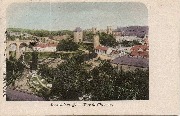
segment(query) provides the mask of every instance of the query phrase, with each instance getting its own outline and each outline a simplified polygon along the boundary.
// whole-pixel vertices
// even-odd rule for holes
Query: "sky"
[[[63,2],[57,3],[47,3],[49,2],[44,3],[40,3],[36,2],[37,3],[33,3],[27,2],[29,3],[14,3],[9,6],[7,10],[7,27],[10,28],[16,28],[33,29],[56,30],[72,30],[76,28],[76,27],[80,27],[83,29],[89,29],[93,27],[97,27],[99,29],[106,29],[108,25],[113,27],[112,28],[122,27],[127,26],[147,26],[148,24],[148,11],[145,5],[141,3],[125,2],[115,2],[107,3],[100,2],[102,3],[96,2],[79,2],[61,3]]]

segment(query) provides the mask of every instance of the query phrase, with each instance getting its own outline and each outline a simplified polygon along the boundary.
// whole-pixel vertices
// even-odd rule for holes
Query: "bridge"
[[[30,46],[28,45],[32,42],[34,42],[34,40],[23,40],[15,39],[15,41],[8,41],[7,39],[6,44],[6,58],[10,59],[9,58],[10,54],[9,56],[10,46],[13,45],[11,44],[16,45],[16,59],[19,59],[20,55],[21,57],[20,47],[23,46],[24,46],[26,50],[27,46]]]
[[[15,45],[16,47],[16,59],[19,59],[22,54],[20,49],[22,46],[25,47],[25,51],[27,51],[27,49],[30,43],[36,41],[32,38],[31,40],[19,40],[17,37],[14,41],[11,40],[7,40],[6,43],[6,58],[9,59],[10,55],[10,53],[9,55],[11,45]],[[83,41],[83,43],[88,44],[93,44],[93,42],[89,41]],[[42,41],[41,39],[44,39],[44,37],[38,37],[34,36],[34,38],[38,38],[36,39]],[[47,40],[47,42],[51,42],[49,41],[53,42],[57,42],[58,41]]]

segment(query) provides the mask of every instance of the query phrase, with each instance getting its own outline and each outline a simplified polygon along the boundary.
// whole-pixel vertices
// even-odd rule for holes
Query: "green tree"
[[[137,69],[134,71],[129,71],[125,72],[122,70],[116,70],[116,68],[112,67],[112,65],[107,61],[103,61],[100,65],[92,70],[91,74],[92,78],[91,85],[92,100],[116,100],[134,100],[132,99],[141,100],[145,100],[149,99],[149,75],[148,70],[144,71],[139,69]]]
[[[8,86],[12,84],[13,85],[14,85],[16,80],[20,78],[21,78],[22,75],[25,67],[23,63],[20,61],[22,61],[22,57],[21,56],[18,60],[12,57],[8,58],[10,59],[6,59],[6,78],[7,84],[6,82],[7,86]]]
[[[56,68],[47,67],[49,66],[46,64],[44,64],[39,66],[38,74],[40,74],[42,78],[46,80],[48,83],[52,83],[54,79],[55,75],[57,72]]]
[[[69,60],[68,62],[63,63],[59,65],[56,71],[57,71],[54,76],[55,78],[55,80],[53,82],[53,86],[51,92],[51,96],[55,96],[59,98],[56,100],[78,100],[78,97],[83,95],[85,93],[87,84],[88,74],[86,70],[82,68],[82,66],[73,61]]]
[[[117,70],[117,68],[112,66],[110,62],[111,61],[101,61],[101,63],[90,71],[87,71],[85,67],[85,63],[83,59],[84,58],[83,54],[80,53],[73,56],[69,59],[62,63],[56,68],[50,68],[46,66],[48,65],[40,66],[40,72],[42,77],[45,77],[46,80],[53,85],[49,95],[45,95],[47,96],[57,98],[54,100],[77,100],[84,95],[91,95],[91,100],[95,101],[110,100],[134,100],[132,99],[141,100],[148,100],[149,98],[149,71],[147,70],[143,70],[137,69],[134,71],[129,71]]]
[[[37,51],[33,51],[32,54],[32,61],[30,65],[30,69],[33,70],[37,70],[38,62],[38,52]]]
[[[91,32],[83,32],[84,38],[84,40],[89,41],[93,41],[93,36],[95,35]]]
[[[115,79],[117,74],[115,68],[113,68],[109,61],[102,61],[100,65],[97,67],[96,67],[90,72],[92,77],[91,86],[92,100],[98,101],[107,100],[111,100],[112,96],[113,96],[114,86],[114,79]]]
[[[133,40],[132,42],[134,47],[135,44],[136,45],[142,45],[138,40]]]
[[[78,44],[73,41],[73,39],[66,39],[68,40],[63,40],[58,43],[57,47],[57,51],[74,51],[78,50],[79,47]]]
[[[125,40],[119,43],[121,44],[121,45],[125,47],[130,47],[136,45],[141,45],[143,44],[139,43],[140,42],[136,40],[130,41]]]
[[[129,71],[125,72],[123,70],[116,79],[115,82],[114,87],[115,85],[114,94],[114,98],[112,99],[121,100],[134,100],[132,99],[141,100],[148,100],[149,98],[149,73],[147,69],[147,71],[139,70],[141,69],[137,69],[134,71]]]
[[[100,43],[105,46],[107,46],[114,47],[118,45],[118,41],[117,43],[116,40],[113,36],[112,34],[107,34],[103,32],[104,33],[99,34],[100,39]]]

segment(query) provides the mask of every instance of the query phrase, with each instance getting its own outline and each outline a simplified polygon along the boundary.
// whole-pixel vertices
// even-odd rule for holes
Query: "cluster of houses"
[[[7,34],[8,32],[9,36],[19,37],[28,38],[34,36],[32,35],[27,33],[17,32],[8,31]]]
[[[125,67],[127,70],[127,66],[132,67],[133,70],[135,66],[136,67],[142,68],[144,69],[148,68],[149,56],[149,51],[148,32],[148,27],[146,26],[137,26],[125,27],[114,29],[112,29],[109,25],[106,30],[97,30],[97,28],[93,27],[94,28],[87,30],[83,30],[85,31],[91,31],[93,34],[93,41],[88,43],[93,44],[95,53],[97,53],[99,58],[104,59],[111,60],[111,63],[114,65]],[[33,47],[33,49],[39,52],[56,52],[56,48],[60,40],[66,39],[70,36],[68,35],[60,35],[62,36],[44,37],[36,37],[39,41],[37,45]],[[119,43],[126,40],[127,41],[131,41],[135,40],[142,44],[140,45],[136,45],[128,47],[121,46],[121,44],[115,47],[104,46],[100,44],[100,40],[98,33],[102,33],[100,32],[104,32],[108,34],[112,34],[116,40]],[[78,43],[80,42],[84,42],[83,39],[83,31],[80,27],[77,27],[74,31],[74,42]],[[10,33],[11,35],[18,36],[22,34],[18,32],[16,32],[18,33],[13,32],[15,33]]]
[[[111,60],[111,62],[114,66],[118,66],[118,70],[120,66],[123,70],[135,70],[136,68],[140,68],[144,70],[144,69],[148,69],[149,65],[149,46],[145,45],[135,45],[135,46],[124,48],[114,48],[103,46],[97,46],[95,49],[95,51],[101,59],[104,59]]]
[[[148,32],[148,27],[146,26],[134,26],[118,28],[113,30],[109,25],[106,30],[97,30],[97,28],[94,28],[86,30],[84,31],[89,31],[93,32],[93,42],[95,53],[99,54],[97,55],[102,59],[111,60],[112,65],[117,66],[119,70],[120,69],[129,70],[134,70],[137,68],[145,69],[145,70],[149,68],[149,51]],[[112,34],[116,40],[117,42],[128,41],[136,41],[140,43],[142,45],[135,45],[128,47],[121,46],[121,44],[120,44],[114,48],[112,47],[100,45],[99,38],[97,33],[102,33],[100,32],[104,32],[108,34]],[[83,42],[83,32],[81,28],[79,27],[77,27],[74,32],[74,41],[78,43],[79,42]]]
[[[97,46],[94,47],[95,51],[101,59],[106,59],[111,61],[112,65],[116,66],[119,68],[117,69],[130,70],[134,70],[137,68],[145,69],[145,70],[149,68],[149,45],[147,33],[147,28],[143,27],[143,29],[139,27],[135,28],[135,30],[133,26],[133,30],[129,32],[126,29],[126,33],[122,31],[117,31],[117,28],[115,31],[111,31],[113,30],[107,28],[107,34],[109,30],[110,31],[109,34],[113,34],[113,35],[116,39],[117,42],[120,42],[125,40],[127,41],[131,41],[135,40],[142,44],[140,45],[134,45],[130,47],[124,47],[120,45],[119,45],[114,48],[108,46],[104,46],[102,45],[98,42],[96,42]],[[97,41],[97,38],[96,40],[93,41]],[[144,31],[142,30],[145,29]]]
[[[37,44],[37,45],[33,47],[33,50],[40,52],[56,52],[56,48],[57,44],[55,42],[54,44],[50,43],[41,43]]]

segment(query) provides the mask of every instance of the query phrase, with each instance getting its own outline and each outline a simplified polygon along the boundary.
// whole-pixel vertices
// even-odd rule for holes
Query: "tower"
[[[111,26],[107,26],[107,34],[112,34],[112,30]]]
[[[93,27],[92,28],[92,33],[95,34],[96,34],[97,30],[97,28]]]
[[[99,39],[99,35],[97,33],[97,28],[96,27],[92,27],[93,38],[93,42],[94,48],[95,48],[100,45]]]
[[[93,36],[93,40],[94,48],[95,48],[100,45],[99,39],[99,35],[97,34]]]
[[[74,42],[78,43],[83,41],[83,32],[81,28],[79,27],[77,27],[74,31]]]

